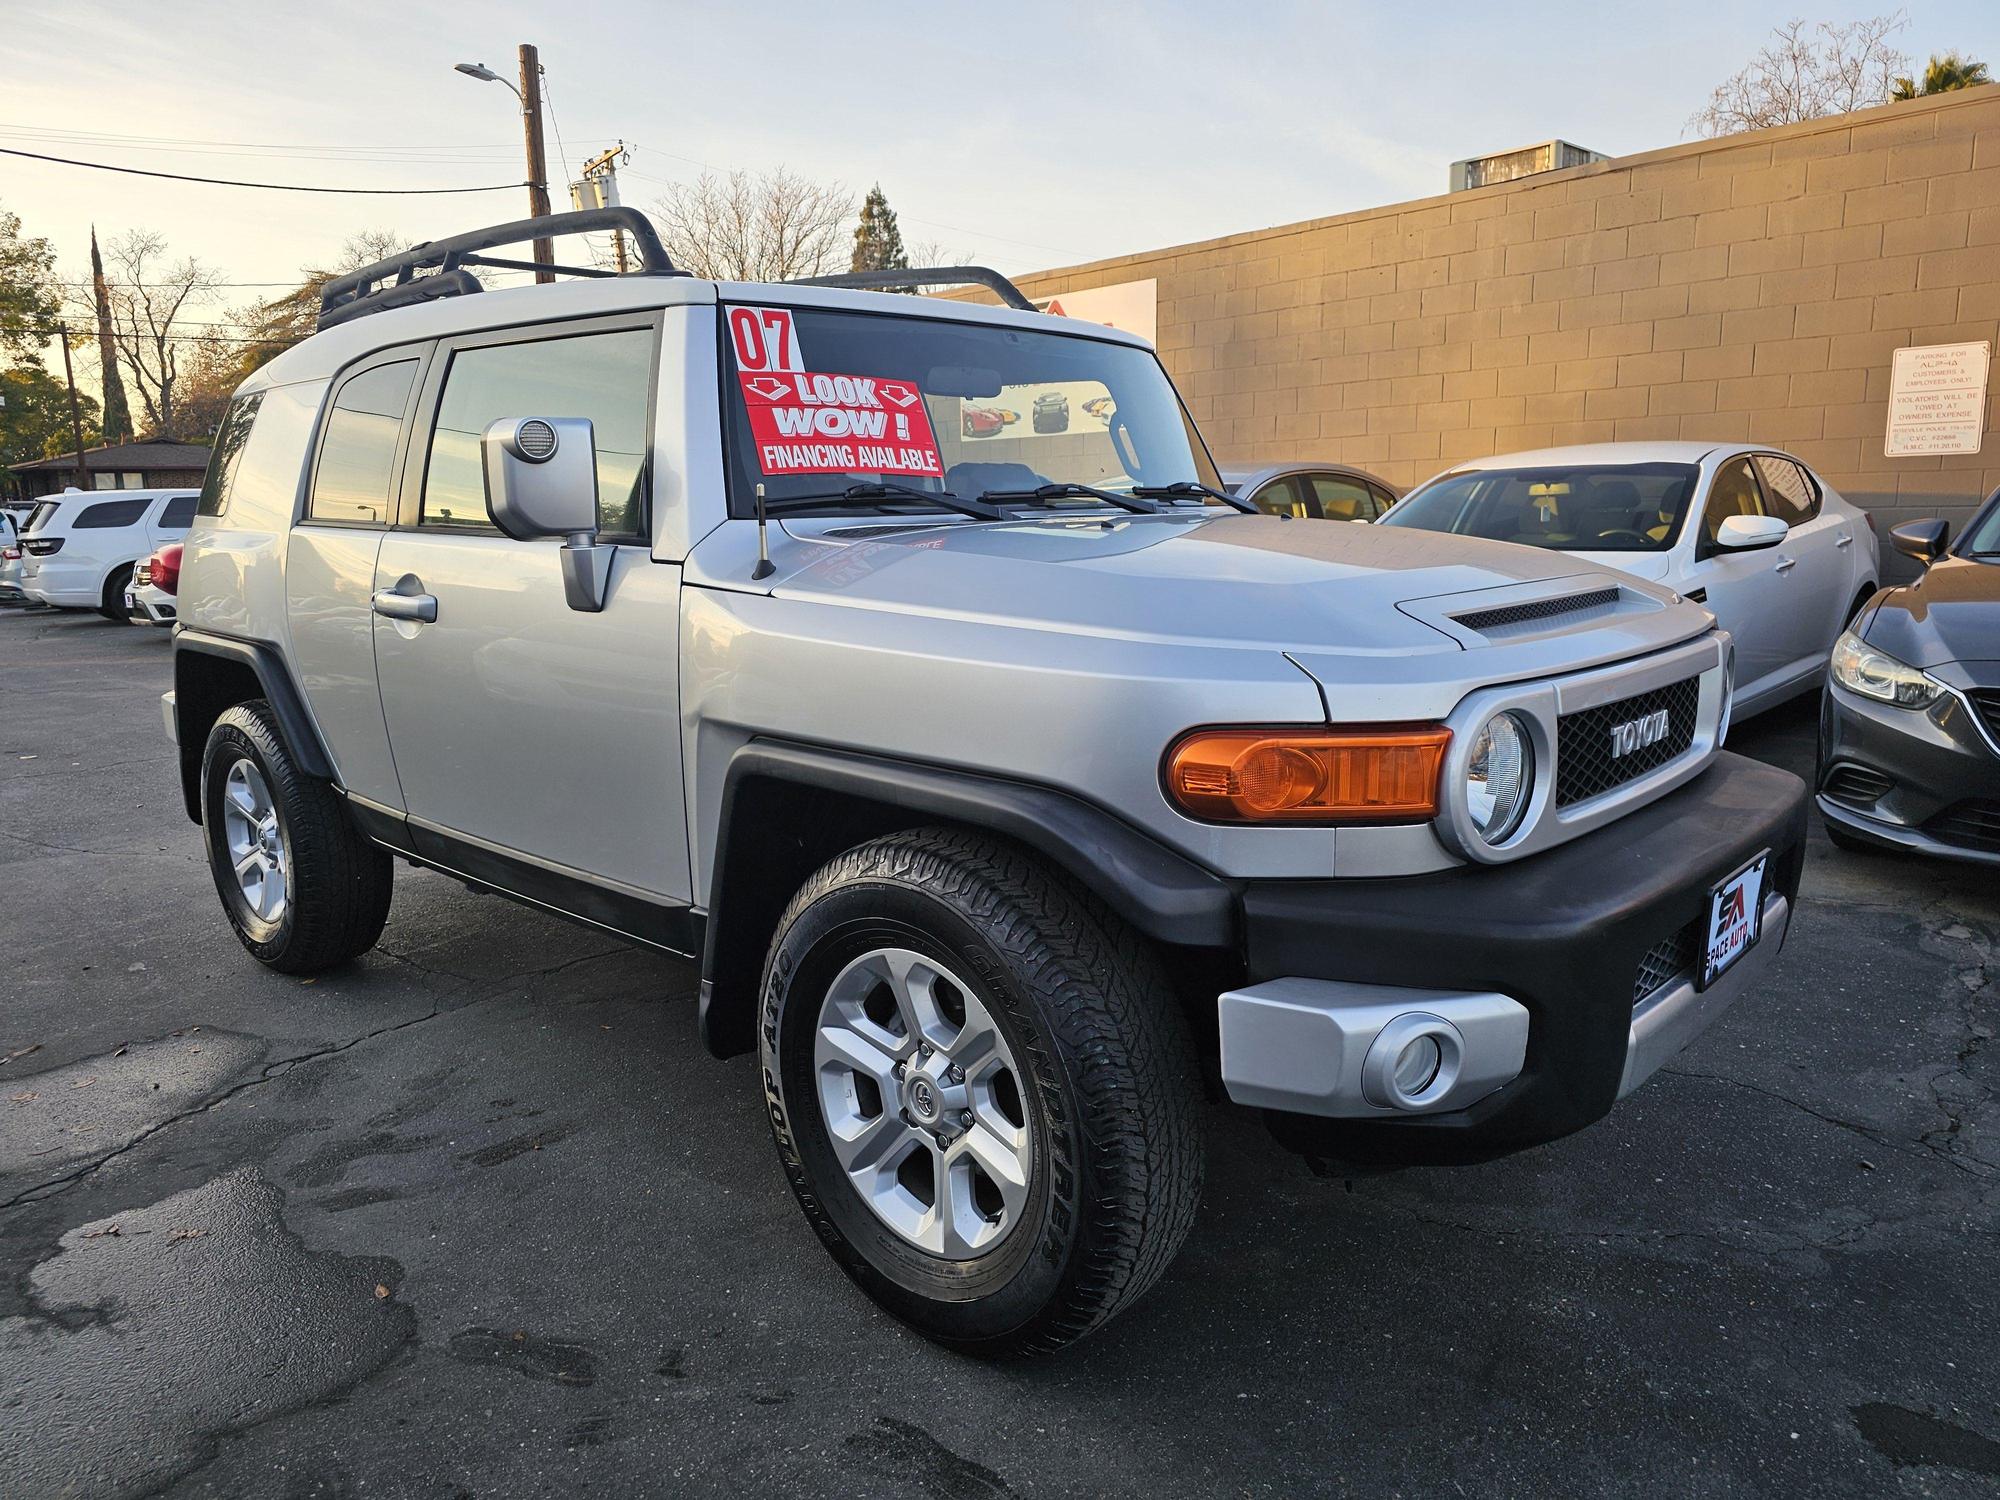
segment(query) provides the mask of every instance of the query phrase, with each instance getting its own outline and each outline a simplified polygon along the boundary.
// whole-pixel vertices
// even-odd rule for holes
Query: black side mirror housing
[[[1945,553],[1949,537],[1949,523],[1941,519],[1927,518],[1904,523],[1891,529],[1889,533],[1890,541],[1897,551],[1927,566]]]

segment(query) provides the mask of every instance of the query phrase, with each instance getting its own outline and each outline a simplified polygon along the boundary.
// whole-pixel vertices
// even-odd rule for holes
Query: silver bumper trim
[[[1628,1040],[1628,1053],[1617,1096],[1623,1100],[1661,1066],[1691,1043],[1745,992],[1761,981],[1780,949],[1788,932],[1790,909],[1785,896],[1772,893],[1764,903],[1758,943],[1705,992],[1697,990],[1692,978],[1683,978],[1655,992],[1634,1009]]]
[[[166,735],[170,743],[178,744],[176,691],[170,690],[160,695]]]

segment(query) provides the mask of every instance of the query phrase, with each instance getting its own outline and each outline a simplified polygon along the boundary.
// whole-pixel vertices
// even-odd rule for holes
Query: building
[[[85,459],[93,489],[200,488],[210,452],[206,445],[162,441],[140,441],[85,449]],[[11,471],[25,498],[57,493],[77,484],[75,456],[72,452],[11,466]]]
[[[1990,86],[1554,171],[1446,195],[1017,278],[1035,299],[1156,284],[1157,346],[1219,460],[1239,463],[1320,458],[1360,465],[1408,487],[1465,458],[1558,444],[1652,438],[1766,442],[1794,451],[1885,524],[1929,514],[1961,522],[2000,481],[2000,402],[1991,388],[1968,398],[1978,451],[1890,457],[1887,436],[1894,354],[1907,346],[1992,345],[2000,335],[2000,87]]]

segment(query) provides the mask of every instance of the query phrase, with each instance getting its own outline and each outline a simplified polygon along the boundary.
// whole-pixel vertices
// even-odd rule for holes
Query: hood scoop
[[[1409,601],[1398,606],[1403,612],[1450,635],[1469,648],[1528,640],[1591,628],[1627,615],[1656,613],[1667,606],[1656,591],[1620,583],[1602,572]]]
[[[1620,601],[1620,590],[1614,586],[1557,597],[1454,614],[1452,618],[1464,628],[1492,638],[1533,632],[1539,623],[1558,616],[1592,612],[1592,618]],[[1566,625],[1581,622],[1567,621]]]

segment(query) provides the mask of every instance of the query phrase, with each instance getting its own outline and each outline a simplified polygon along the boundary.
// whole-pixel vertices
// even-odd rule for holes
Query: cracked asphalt
[[[464,1496],[788,1493],[940,1497],[1357,1493],[1992,1496],[2000,1487],[2000,1084],[1994,1035],[2000,882],[1970,869],[1834,852],[1816,828],[1799,913],[1775,985],[1746,1001],[1599,1127],[1500,1164],[1355,1179],[1317,1176],[1240,1114],[1209,1110],[1209,1189],[1199,1227],[1166,1281],[1136,1309],[1063,1358],[986,1366],[937,1351],[873,1311],[821,1253],[780,1177],[750,1061],[713,1062],[693,1035],[693,969],[403,867],[382,948],[351,969],[307,983],[261,971],[230,936],[184,814],[156,703],[170,676],[164,632],[0,610],[0,1491],[10,1495]],[[1734,747],[1805,771],[1814,711],[1804,703],[1741,728]]]

